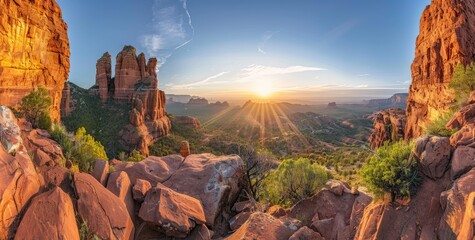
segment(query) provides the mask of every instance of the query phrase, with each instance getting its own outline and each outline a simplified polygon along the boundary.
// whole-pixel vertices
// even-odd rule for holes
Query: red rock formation
[[[96,65],[96,85],[90,90],[91,94],[98,94],[103,103],[110,97],[117,101],[127,101],[131,103],[133,107],[129,115],[130,124],[125,127],[119,134],[123,145],[129,150],[137,149],[143,154],[148,156],[148,146],[154,143],[158,138],[168,135],[171,127],[170,122],[165,113],[165,96],[164,92],[158,89],[158,81],[156,73],[157,63],[157,59],[151,57],[146,64],[145,54],[141,53],[137,57],[135,48],[131,46],[125,46],[121,52],[117,55],[116,59],[115,78],[111,79],[111,56],[106,52],[98,61]]]
[[[60,120],[60,105],[63,86],[68,77],[70,64],[69,60],[70,54],[66,23],[63,21],[61,10],[54,0],[35,1],[21,0],[2,0],[0,4],[0,52],[0,105],[14,106],[26,95],[38,86],[45,86],[49,91],[52,99],[51,116],[53,120]]]
[[[193,128],[199,128],[201,125],[200,121],[197,118],[188,116],[175,116],[174,123],[188,127]]]
[[[373,123],[374,129],[369,139],[372,150],[381,146],[387,141],[393,142],[404,138],[404,132],[406,123],[406,119],[404,110],[400,109],[388,109],[375,113],[373,116]]]
[[[407,123],[405,135],[406,139],[419,137],[422,133],[422,130],[429,120],[436,119],[441,113],[446,112],[454,99],[453,94],[448,88],[455,66],[459,63],[467,64],[475,60],[475,46],[473,43],[475,36],[475,0],[454,1],[452,0],[432,0],[432,3],[425,10],[421,18],[420,25],[420,33],[416,42],[416,50],[415,57],[412,67],[412,82],[409,93],[407,109]]]
[[[288,240],[293,234],[297,230],[297,226],[288,225],[284,224],[281,220],[275,218],[270,215],[263,213],[257,212],[252,214],[248,220],[235,232],[226,239],[230,240],[247,239],[258,239],[281,240]]]
[[[61,117],[68,116],[71,112],[71,90],[70,86],[68,82],[65,82],[64,87],[62,93],[61,105],[60,110]]]
[[[109,88],[111,84],[111,55],[107,52],[103,54],[103,56],[97,61],[96,66],[96,85],[98,92],[100,98],[102,102],[106,102],[109,96]]]

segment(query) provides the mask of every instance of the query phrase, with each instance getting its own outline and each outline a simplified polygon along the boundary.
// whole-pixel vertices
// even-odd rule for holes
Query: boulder
[[[319,233],[314,231],[306,226],[305,226],[301,228],[290,237],[289,240],[324,240],[324,239]]]
[[[14,156],[10,155],[4,147],[0,145],[0,239],[6,239],[11,225],[22,209],[25,206],[32,196],[38,192],[41,186],[41,182],[40,178],[36,172],[32,161],[23,145],[18,145],[19,149]],[[17,140],[19,136],[11,135]]]
[[[474,130],[475,132],[475,124],[473,123],[469,123],[471,124],[464,125],[460,130],[455,133],[451,135],[450,140],[452,147],[456,148],[460,146],[464,146],[475,147],[475,139],[473,136]]]
[[[132,186],[130,180],[128,176],[125,172],[115,172],[110,174],[107,184],[107,189],[122,200],[125,204],[132,220],[135,220],[135,205],[134,200],[132,196]]]
[[[213,233],[203,224],[200,225],[196,226],[192,231],[185,239],[186,240],[211,240]]]
[[[133,187],[132,191],[133,195],[133,199],[139,202],[143,202],[147,193],[151,188],[152,187],[150,183],[150,182],[147,181],[142,179],[137,179]]]
[[[471,221],[471,217],[464,218],[467,208],[467,206],[472,209],[473,201],[473,197],[471,200],[469,197],[471,193],[475,192],[475,171],[473,167],[470,171],[459,178],[454,182],[452,188],[442,193],[440,198],[441,204],[444,209],[444,212],[439,224],[438,233],[439,239],[454,239],[458,238],[462,231],[467,229],[462,229],[462,227],[471,224],[463,221]],[[472,213],[468,213],[469,216]]]
[[[356,198],[353,205],[351,215],[349,220],[350,222],[350,236],[355,236],[356,234],[357,229],[363,217],[364,211],[367,206],[370,205],[373,199],[369,196],[363,193],[360,193]]]
[[[475,192],[471,192],[468,197],[466,203],[465,212],[463,216],[462,224],[460,228],[460,232],[458,236],[458,239],[471,239],[475,238],[475,211],[474,207],[475,203]]]
[[[228,240],[250,240],[255,239],[278,240],[288,240],[293,234],[297,229],[292,229],[288,226],[284,225],[284,223],[268,214],[257,212],[252,214],[246,222],[235,232],[231,235],[226,238]]]
[[[148,181],[153,187],[160,183],[164,182],[172,176],[182,164],[184,159],[177,155],[170,155],[172,156],[160,157],[151,156],[137,163],[128,163],[128,166],[124,166],[123,170],[127,173],[131,181],[132,182],[136,182],[139,178]],[[119,171],[120,167],[115,170]]]
[[[236,200],[242,188],[244,173],[243,166],[243,162],[239,156],[235,155],[217,157],[211,154],[203,154],[199,155],[189,155],[183,163],[169,179],[162,184],[176,191],[190,196],[196,198],[202,202],[206,218],[206,224],[211,227],[214,231],[223,231],[227,226],[228,217],[231,210],[231,206]]]
[[[143,179],[149,181],[153,187],[160,183],[172,189],[177,192],[193,197],[201,201],[206,217],[206,225],[221,234],[227,232],[228,222],[231,214],[231,206],[236,200],[242,188],[244,172],[243,167],[243,162],[239,156],[235,155],[217,157],[211,154],[201,154],[197,155],[190,155],[185,159],[177,155],[162,157],[150,157],[138,163],[136,163],[124,168],[133,183],[138,179]]]
[[[452,117],[446,125],[445,127],[448,129],[459,129],[469,123],[474,123],[475,119],[475,104],[472,104],[465,106],[458,110]]]
[[[450,140],[446,137],[431,136],[418,139],[416,145],[415,155],[419,160],[422,172],[427,176],[433,179],[439,178],[443,177],[444,174],[450,161],[451,149]]]
[[[451,162],[451,175],[453,179],[457,178],[461,175],[467,172],[475,166],[475,149],[470,147],[464,146],[460,146],[454,151]]]
[[[92,174],[93,177],[104,186],[106,186],[107,182],[108,175],[109,171],[109,166],[108,161],[104,160],[97,159],[95,162],[95,163]]]
[[[43,165],[52,166],[57,165],[64,160],[64,156],[61,148],[59,144],[51,139],[50,134],[46,130],[36,129],[31,129],[31,124],[23,119],[20,119],[18,124],[21,130],[21,135],[24,145],[29,151],[34,153],[37,159],[35,161],[40,168],[40,172],[44,170]],[[36,151],[41,150],[41,153]]]
[[[200,201],[196,199],[186,195],[178,193],[160,184],[149,190],[142,205],[138,216],[147,223],[154,225],[162,231],[168,236],[182,238],[187,236],[196,225],[205,223],[206,221]]]
[[[17,120],[14,115],[12,111],[8,108],[4,106],[0,106],[0,135],[1,143],[4,149],[9,153],[13,153],[20,150],[20,146],[24,144],[21,137],[21,131],[17,123]]]
[[[236,215],[229,220],[229,225],[231,230],[234,231],[241,227],[248,219],[250,217],[251,213],[252,212],[241,212]]]
[[[74,184],[77,194],[77,213],[87,224],[90,231],[102,239],[132,239],[134,235],[134,226],[126,207],[125,203],[99,183],[94,177],[86,173],[76,173],[74,176]]]
[[[254,207],[251,201],[249,200],[245,201],[237,202],[233,205],[232,210],[239,213],[240,212],[247,211],[251,211],[253,208]]]
[[[79,233],[76,221],[73,204],[69,196],[58,187],[54,187],[54,188],[35,197],[26,211],[22,219],[15,236],[15,239],[44,239],[59,240],[64,239],[79,240]]]
[[[275,206],[271,206],[268,210],[267,213],[273,216],[274,217],[278,218],[286,216],[287,214],[285,210],[285,209],[280,206],[276,205],[273,205]]]

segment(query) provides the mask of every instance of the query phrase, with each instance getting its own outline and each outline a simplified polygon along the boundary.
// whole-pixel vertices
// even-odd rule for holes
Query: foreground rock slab
[[[252,214],[249,218],[238,230],[228,237],[227,236],[226,240],[252,240],[256,239],[277,240],[288,240],[297,229],[289,225],[285,225],[282,221],[271,216],[271,215],[259,212],[257,212]]]
[[[74,184],[78,196],[77,203],[78,214],[87,223],[89,230],[102,239],[131,239],[134,234],[134,226],[124,203],[116,196],[99,183],[95,178],[88,174],[84,173],[76,173],[74,176]]]
[[[206,221],[200,201],[196,199],[183,194],[178,193],[160,184],[149,190],[140,209],[139,217],[146,222],[154,225],[164,232],[168,236],[183,238],[187,236],[196,225],[205,223]]]
[[[14,239],[22,240],[35,239],[40,239],[60,240],[64,239],[73,240],[79,240],[80,238],[75,216],[73,204],[69,196],[58,187],[56,187],[49,191],[41,194],[32,200],[31,204],[23,217]]]

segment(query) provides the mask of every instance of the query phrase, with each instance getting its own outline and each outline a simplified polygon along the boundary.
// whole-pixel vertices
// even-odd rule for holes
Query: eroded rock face
[[[0,68],[0,105],[14,106],[26,95],[39,86],[43,86],[47,88],[52,99],[51,116],[53,120],[60,120],[60,105],[63,86],[68,77],[70,64],[69,60],[70,54],[67,26],[63,20],[61,10],[57,3],[53,0],[37,1],[19,0],[15,1],[3,1],[0,13],[0,51],[1,55]]]
[[[71,90],[70,86],[68,82],[65,82],[64,87],[62,93],[62,97],[60,107],[60,113],[61,117],[63,117],[68,116],[71,112]]]
[[[404,138],[404,134],[406,122],[406,118],[404,110],[400,109],[386,109],[388,110],[383,110],[374,114],[373,119],[373,126],[374,128],[369,140],[372,149],[380,147],[387,141],[393,142]]]
[[[115,195],[108,190],[89,174],[83,173],[76,173],[74,176],[74,184],[77,194],[77,208],[79,216],[87,222],[89,230],[102,239],[129,239],[133,238],[134,232],[134,226],[126,207],[125,203],[123,202]]]
[[[31,239],[31,240],[40,238],[44,239],[59,240],[64,239],[79,240],[80,238],[75,216],[73,204],[69,195],[62,191],[58,186],[49,191],[41,194],[32,200],[31,204],[22,219],[14,239]]]
[[[466,209],[473,209],[473,198],[468,197],[475,191],[475,169],[473,169],[455,181],[451,189],[441,194],[440,201],[441,205],[445,209],[439,225],[438,234],[439,239],[470,239],[474,237],[473,235],[468,238],[460,238],[460,234],[466,234],[468,229],[467,228],[470,224],[472,220],[471,213],[466,213]],[[462,226],[466,226],[465,230]]]
[[[103,56],[97,61],[96,66],[96,85],[99,96],[102,102],[106,102],[109,96],[109,89],[112,83],[111,78],[112,77],[111,72],[111,55],[107,52],[103,54]]]
[[[442,113],[447,111],[454,99],[453,93],[448,89],[448,85],[451,80],[454,69],[458,63],[467,64],[475,60],[475,47],[472,43],[475,38],[475,0],[460,1],[444,0],[432,0],[431,4],[425,10],[421,18],[420,25],[420,33],[416,42],[416,49],[415,58],[411,68],[412,70],[412,83],[410,87],[407,108],[407,122],[405,135],[406,139],[419,137],[422,133],[422,130],[429,120],[436,119]]]

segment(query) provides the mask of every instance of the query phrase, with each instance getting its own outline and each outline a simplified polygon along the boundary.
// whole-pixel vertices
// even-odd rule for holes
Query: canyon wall
[[[432,119],[439,117],[442,113],[446,112],[454,100],[453,92],[447,88],[451,79],[454,69],[458,63],[468,64],[475,59],[475,0],[433,0],[430,5],[424,11],[420,21],[420,33],[417,39],[416,44],[415,58],[411,68],[412,72],[412,82],[409,93],[407,109],[407,122],[405,134],[406,139],[419,137],[422,133],[424,126]]]
[[[69,60],[70,54],[67,26],[63,20],[61,10],[54,0],[35,1],[27,0],[0,0],[0,105],[14,106],[26,95],[38,86],[45,86],[49,91],[52,98],[51,116],[53,120],[60,120],[60,105],[63,86],[68,77],[70,64]]]

